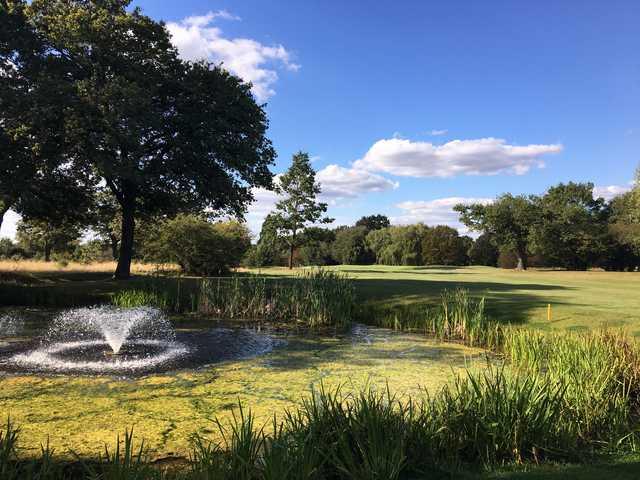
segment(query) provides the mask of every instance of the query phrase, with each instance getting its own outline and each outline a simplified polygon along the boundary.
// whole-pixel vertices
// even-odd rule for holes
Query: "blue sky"
[[[460,199],[490,199],[503,192],[539,193],[559,181],[593,181],[607,195],[627,189],[640,158],[640,3],[636,1],[439,1],[240,1],[183,0],[176,2],[141,0],[134,3],[150,16],[167,21],[181,54],[187,58],[205,57],[222,62],[235,73],[254,82],[256,96],[266,103],[271,124],[269,134],[279,155],[274,172],[284,172],[294,151],[309,151],[337,223],[351,223],[364,214],[385,213],[397,223],[419,221],[457,225],[449,207]],[[254,231],[275,200],[268,192],[256,191],[258,202],[251,207],[248,219]]]

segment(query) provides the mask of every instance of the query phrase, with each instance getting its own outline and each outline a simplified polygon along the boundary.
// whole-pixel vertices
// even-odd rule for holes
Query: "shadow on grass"
[[[354,278],[354,282],[359,300],[378,308],[383,307],[391,308],[402,305],[409,305],[422,306],[438,302],[441,292],[446,289],[464,288],[469,290],[472,295],[485,297],[487,301],[487,313],[493,318],[505,323],[521,323],[527,320],[532,309],[545,307],[552,300],[544,293],[551,293],[570,289],[566,286],[533,283],[521,284],[494,282],[457,281],[390,279],[370,279]],[[563,305],[557,299],[553,299],[554,305]]]

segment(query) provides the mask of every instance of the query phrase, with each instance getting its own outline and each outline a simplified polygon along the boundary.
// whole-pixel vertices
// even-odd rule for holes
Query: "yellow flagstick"
[[[551,308],[551,304],[548,304],[547,313],[547,320],[550,321],[551,321],[552,312]]]

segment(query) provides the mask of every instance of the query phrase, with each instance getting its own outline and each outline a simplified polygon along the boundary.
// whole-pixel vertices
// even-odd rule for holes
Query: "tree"
[[[237,267],[250,245],[250,235],[246,226],[237,222],[225,222],[213,223],[199,216],[193,215],[181,214],[173,218],[157,224],[155,229],[156,233],[145,245],[145,259],[163,263],[178,263],[184,272],[200,275],[218,275],[226,273],[230,267]]]
[[[71,253],[74,249],[81,236],[81,230],[78,225],[69,224],[57,225],[40,220],[23,220],[18,223],[16,236],[18,244],[26,251],[41,257],[48,263],[51,259],[52,253]]]
[[[327,203],[316,202],[316,196],[322,192],[320,186],[315,180],[315,172],[311,165],[308,153],[299,152],[293,155],[291,167],[280,177],[277,191],[285,197],[276,204],[276,209],[272,216],[280,237],[286,242],[289,250],[289,258],[288,265],[289,269],[293,269],[293,260],[294,250],[304,241],[304,237],[299,234],[308,226],[320,223],[330,223],[334,220],[323,215],[327,212]]]
[[[303,233],[304,239],[301,246],[297,249],[297,256],[302,265],[317,265],[321,266],[328,265],[333,265],[337,263],[333,255],[333,245],[336,238],[336,232],[330,229],[312,226],[305,229]]]
[[[64,127],[64,117],[68,99],[64,85],[56,81],[64,60],[56,55],[48,55],[47,46],[28,19],[29,8],[25,2],[20,0],[6,0],[0,3],[0,117],[0,227],[5,213],[11,208],[26,217],[61,224],[77,221],[85,215],[91,199],[91,193],[85,188],[87,177],[83,173],[71,169],[64,153],[65,132]]]
[[[378,214],[378,215],[363,216],[356,222],[355,226],[359,227],[360,226],[365,227],[369,231],[382,229],[390,226],[390,222],[387,216]]]
[[[487,205],[479,204],[466,205],[460,204],[455,206],[454,210],[460,213],[460,221],[469,228],[474,231],[490,234],[500,249],[513,251],[517,257],[517,268],[524,271],[527,267],[530,248],[530,235],[539,215],[539,210],[533,196],[514,196],[508,193],[500,196],[492,203]]]
[[[278,236],[278,228],[276,224],[276,220],[273,214],[268,214],[262,225],[260,235],[257,243],[250,252],[248,260],[248,264],[255,267],[260,267],[276,265],[279,261],[285,248],[284,242]]]
[[[366,237],[369,231],[364,225],[342,228],[336,230],[334,243],[332,248],[334,257],[339,263],[348,265],[369,264],[373,263],[374,259],[373,252],[370,251],[366,244]]]
[[[272,176],[268,168],[276,155],[266,135],[267,121],[263,107],[257,105],[250,91],[251,86],[218,66],[205,62],[191,63],[180,59],[163,24],[143,15],[138,8],[128,12],[129,0],[34,0],[26,10],[29,23],[45,46],[45,58],[60,63],[56,71],[47,71],[47,78],[66,94],[48,100],[54,106],[64,101],[65,165],[78,179],[84,175],[96,184],[103,182],[119,204],[121,212],[121,234],[115,278],[129,278],[137,217],[208,211],[241,216],[252,197],[252,186],[270,187]],[[40,70],[33,74],[33,83],[40,82]]]
[[[485,233],[479,236],[473,243],[469,251],[470,262],[472,265],[497,266],[499,252],[490,234]]]
[[[468,264],[467,248],[466,241],[458,234],[457,230],[448,226],[439,225],[432,228],[427,228],[422,239],[421,247],[422,261],[424,265],[464,265]]]
[[[366,239],[366,244],[375,256],[375,262],[379,264],[390,265],[422,265],[422,240],[428,227],[421,224],[416,225],[400,226],[394,226],[379,230],[374,230],[368,233]]]
[[[539,215],[531,234],[532,248],[554,266],[559,266],[572,270],[584,270],[590,266],[595,265],[606,249],[607,237],[608,210],[603,198],[593,199],[593,183],[576,183],[570,182],[566,184],[561,183],[551,188],[537,200]]]

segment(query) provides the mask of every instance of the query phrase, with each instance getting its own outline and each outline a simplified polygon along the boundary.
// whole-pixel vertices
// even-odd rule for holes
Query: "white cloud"
[[[419,223],[421,222],[427,225],[433,226],[438,225],[447,225],[457,229],[464,234],[468,233],[468,229],[459,222],[459,214],[453,210],[454,206],[461,203],[466,204],[476,203],[487,204],[491,203],[494,199],[486,198],[450,197],[426,201],[404,201],[394,206],[404,212],[400,215],[391,217],[391,223],[399,225],[405,225]]]
[[[449,132],[448,131],[447,129],[434,129],[426,133],[431,136],[440,136],[445,135]]]
[[[602,197],[607,201],[609,201],[615,197],[625,193],[632,189],[632,185],[611,185],[607,186],[595,186],[593,190],[593,194],[594,198]]]
[[[493,175],[501,173],[525,174],[533,165],[541,168],[545,165],[541,158],[545,154],[559,153],[563,148],[560,144],[515,146],[507,144],[504,139],[490,138],[463,140],[454,140],[441,145],[435,145],[429,142],[413,141],[405,139],[392,138],[379,140],[371,146],[363,158],[354,162],[354,167],[366,170],[384,172],[399,176],[422,177],[449,177],[459,175]]]
[[[283,45],[275,45],[267,46],[255,40],[246,38],[225,38],[221,29],[213,25],[215,19],[240,20],[223,9],[217,12],[210,12],[205,15],[188,17],[179,22],[167,22],[167,28],[172,36],[172,41],[179,51],[182,57],[192,60],[207,59],[216,63],[222,62],[228,70],[253,84],[253,92],[259,101],[265,101],[275,93],[272,85],[279,79],[275,67],[280,66],[292,71],[300,69],[299,65],[293,62],[289,51]]]
[[[0,238],[6,238],[15,239],[17,225],[21,217],[15,212],[10,210],[5,213],[0,231]]]
[[[322,197],[331,199],[346,198],[353,198],[366,193],[381,192],[398,188],[399,182],[393,182],[379,175],[368,172],[364,170],[343,167],[335,164],[331,164],[317,172],[316,177],[322,188]]]

